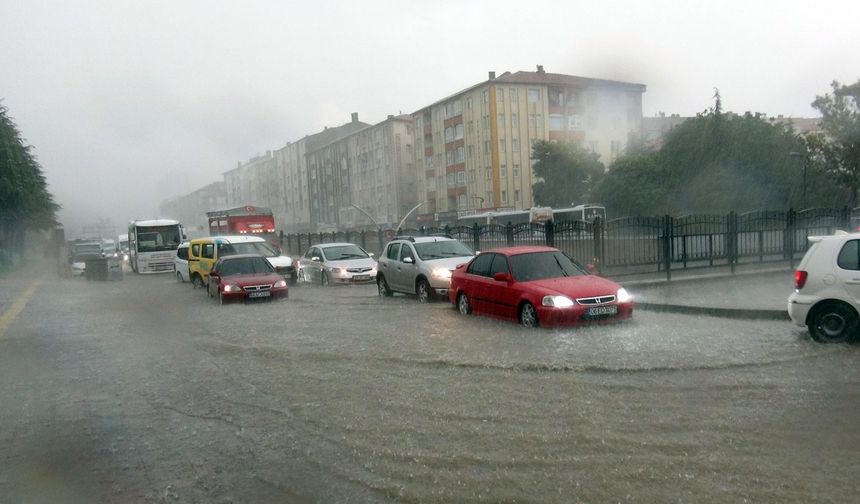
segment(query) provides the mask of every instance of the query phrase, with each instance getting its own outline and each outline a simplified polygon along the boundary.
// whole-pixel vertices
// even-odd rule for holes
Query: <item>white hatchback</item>
[[[794,323],[808,328],[812,338],[816,341],[830,343],[851,341],[857,338],[860,307],[860,233],[848,233],[838,230],[834,235],[809,237],[810,246],[795,272],[795,292],[788,298],[788,313]]]

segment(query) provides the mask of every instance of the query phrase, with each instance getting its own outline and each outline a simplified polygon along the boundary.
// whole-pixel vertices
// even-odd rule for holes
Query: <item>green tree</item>
[[[19,252],[27,232],[49,228],[56,224],[55,214],[59,207],[53,200],[40,166],[32,152],[32,148],[25,144],[14,122],[8,115],[6,107],[0,104],[0,249]]]
[[[599,158],[598,154],[587,151],[574,142],[537,141],[534,145],[531,158],[535,160],[534,173],[538,181],[533,184],[534,201],[538,206],[566,207],[573,203],[584,203],[590,200],[592,190],[602,177],[605,169]]]
[[[860,80],[852,86],[842,86],[836,81],[831,82],[832,94],[818,95],[811,105],[822,114],[821,127],[823,134],[811,134],[806,137],[809,157],[808,162],[815,170],[819,170],[831,178],[840,188],[845,190],[852,208],[858,206],[858,190],[860,190]]]
[[[789,154],[803,150],[803,141],[788,124],[768,120],[764,115],[748,113],[741,115],[723,112],[720,94],[716,92],[714,107],[682,123],[667,134],[659,151],[627,154],[617,159],[595,191],[600,200],[615,215],[627,213],[662,214],[723,212],[799,207],[802,193],[802,164]]]

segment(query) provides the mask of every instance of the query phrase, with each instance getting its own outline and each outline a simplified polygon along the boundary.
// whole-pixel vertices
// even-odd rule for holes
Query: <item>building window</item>
[[[455,140],[464,138],[464,126],[461,122],[460,124],[457,124],[454,128],[454,138]]]
[[[502,152],[502,153],[506,151],[506,142],[504,138],[500,138],[502,139],[499,139],[499,151]]]
[[[569,129],[576,130],[582,130],[582,116],[574,114],[568,117],[568,125]]]
[[[473,145],[469,145],[468,148],[468,158],[473,158],[474,154],[474,147]]]
[[[519,143],[518,139],[514,138],[516,139],[512,139],[512,151],[517,152],[519,151]]]
[[[467,109],[471,109],[472,107],[472,101],[471,97],[467,97],[466,100],[466,107]]]
[[[455,130],[453,127],[449,127],[445,129],[445,140],[446,142],[450,142],[454,140]]]
[[[427,177],[426,182],[427,189],[426,187],[427,192],[432,192],[436,190],[436,178],[434,177]]]
[[[484,141],[483,146],[483,150],[484,154],[488,154],[489,152],[489,141]]]
[[[489,180],[492,178],[491,170],[488,166],[486,169],[485,167],[485,177],[488,181]]]
[[[507,173],[505,164],[501,164],[500,167],[500,177],[505,178],[507,177],[506,173]]]
[[[512,128],[514,128],[515,129],[518,124],[518,114],[516,113],[512,113],[511,116],[511,122]]]
[[[484,90],[481,94],[482,103],[486,104],[487,103],[489,102],[489,97],[488,90]]]
[[[505,118],[504,114],[500,113],[497,117],[497,122],[499,129],[504,128],[505,124]]]
[[[507,202],[507,192],[506,190],[502,190],[501,193],[501,202],[504,204],[508,203]]]
[[[532,102],[532,103],[540,101],[541,97],[540,89],[538,88],[529,88],[528,91],[528,102]]]
[[[456,183],[456,177],[455,173],[449,173],[446,178],[448,187],[453,187]]]
[[[465,171],[461,171],[457,172],[457,184],[460,185],[465,185]]]
[[[514,164],[513,167],[513,177],[519,177],[519,166],[518,164]]]
[[[549,130],[559,131],[564,130],[564,117],[559,114],[549,114]]]
[[[467,195],[465,194],[461,194],[458,198],[458,209],[463,210],[467,209]]]
[[[520,190],[515,190],[514,192],[514,196],[515,202],[519,202],[521,201],[521,197]]]
[[[509,90],[509,94],[511,102],[514,103],[518,100],[517,93],[517,88],[510,88]]]

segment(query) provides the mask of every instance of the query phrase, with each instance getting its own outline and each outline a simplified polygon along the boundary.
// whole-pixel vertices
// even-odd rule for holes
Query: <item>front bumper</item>
[[[244,291],[234,292],[222,292],[222,295],[225,300],[248,300],[261,301],[273,299],[288,298],[288,288],[273,288],[267,291],[271,294],[265,297],[253,298],[249,298],[249,292]]]
[[[376,282],[377,271],[373,270],[363,272],[355,272],[357,273],[349,272],[342,273],[328,272],[331,283],[342,284],[368,284]]]
[[[587,311],[589,307],[577,304],[569,308],[558,308],[543,306],[536,307],[540,326],[547,327],[554,327],[571,326],[583,324],[593,324],[612,323],[631,318],[633,313],[634,303],[617,303],[618,309],[616,314],[608,315],[588,316]]]

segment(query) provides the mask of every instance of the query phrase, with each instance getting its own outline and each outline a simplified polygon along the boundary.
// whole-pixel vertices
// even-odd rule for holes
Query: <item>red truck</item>
[[[279,237],[275,230],[275,225],[272,210],[269,208],[248,205],[230,209],[207,212],[210,236],[229,235],[250,235],[262,237],[280,252],[281,246]]]

